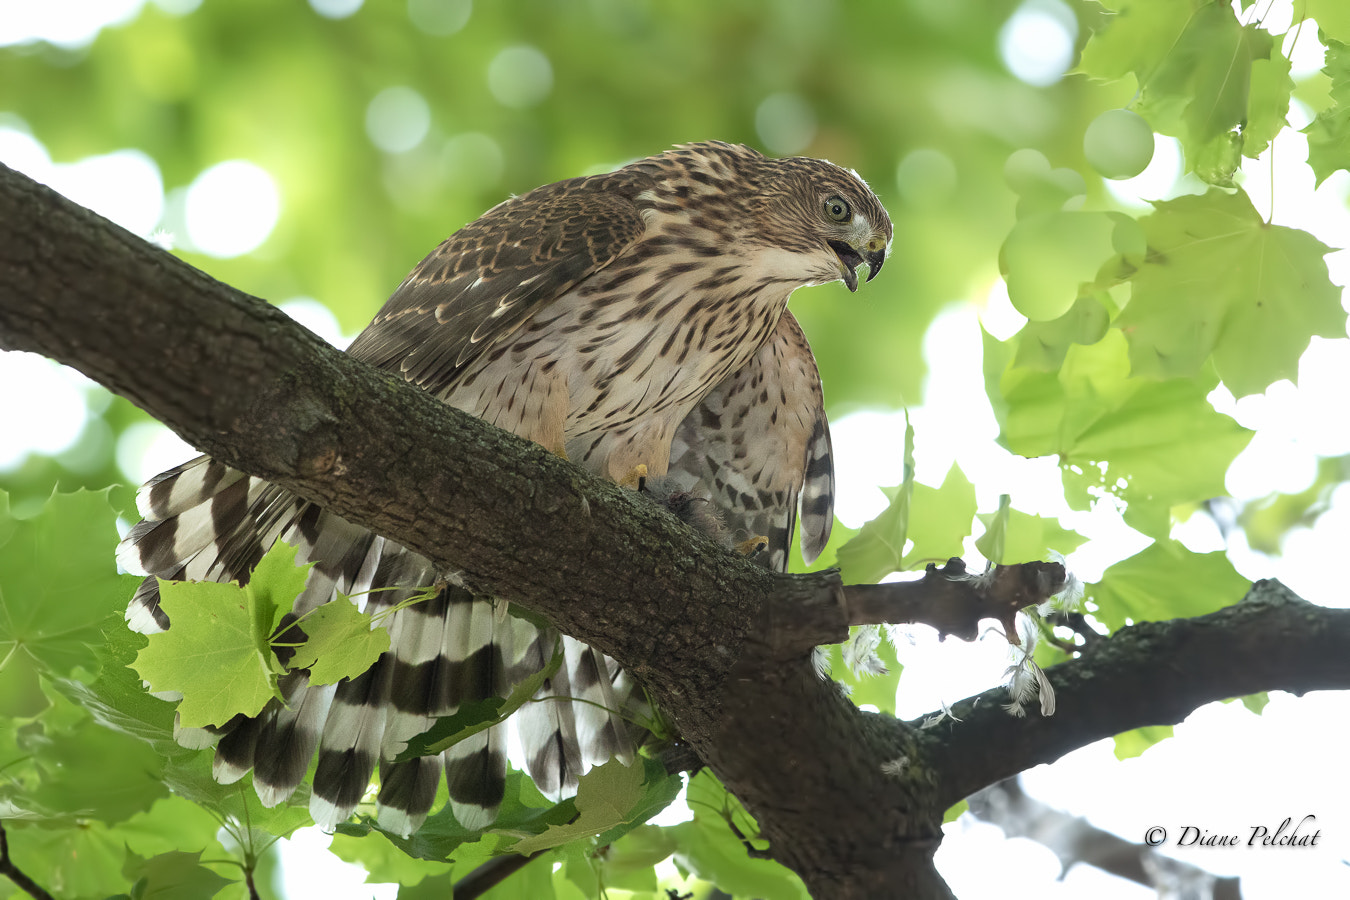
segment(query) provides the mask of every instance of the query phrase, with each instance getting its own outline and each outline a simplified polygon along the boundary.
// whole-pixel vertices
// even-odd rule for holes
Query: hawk
[[[418,265],[348,349],[355,358],[400,374],[446,403],[540,444],[598,475],[621,481],[644,471],[711,505],[733,536],[768,545],[758,556],[766,565],[784,570],[800,501],[802,552],[814,560],[832,524],[833,470],[819,376],[807,342],[785,305],[795,288],[840,280],[856,291],[861,263],[874,278],[884,262],[893,228],[878,198],[855,173],[815,158],[770,159],[745,146],[709,142],[684,145],[605,174],[561,181],[506,200],[452,235]],[[285,701],[212,729],[180,729],[175,736],[186,746],[216,746],[213,775],[225,784],[251,772],[262,803],[279,804],[297,789],[317,751],[310,806],[315,822],[330,831],[354,811],[379,767],[378,821],[385,830],[408,835],[426,819],[444,773],[453,814],[468,829],[489,825],[505,792],[505,724],[515,724],[530,777],[552,797],[568,791],[586,769],[615,757],[630,762],[643,735],[644,694],[623,670],[601,652],[506,612],[509,600],[474,596],[424,558],[273,485],[202,457],[155,477],[137,496],[143,519],[118,549],[124,568],[148,575],[128,606],[127,623],[145,634],[168,629],[156,579],[246,582],[263,553],[279,539],[298,546],[298,563],[314,563],[279,644],[305,640],[296,618],[344,592],[373,613],[427,595],[386,616],[392,646],[366,673],[334,685],[309,685],[307,670],[290,667],[279,683]],[[502,695],[549,663],[560,645],[566,661],[511,721],[462,741],[442,754],[395,763],[408,740],[467,703]],[[295,651],[281,648],[277,657],[286,665]]]

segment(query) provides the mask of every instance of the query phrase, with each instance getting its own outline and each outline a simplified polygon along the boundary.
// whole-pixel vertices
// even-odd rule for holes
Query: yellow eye
[[[824,208],[827,217],[836,222],[845,222],[849,220],[851,216],[851,209],[847,201],[837,195],[833,195],[825,201]]]

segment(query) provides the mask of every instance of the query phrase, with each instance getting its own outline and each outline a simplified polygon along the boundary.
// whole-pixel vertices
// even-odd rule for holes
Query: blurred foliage
[[[1293,33],[1328,48],[1324,72],[1294,82],[1284,37],[1263,30],[1258,7],[1196,0],[1118,0],[1029,3],[1073,32],[1076,70],[1044,87],[1011,76],[998,50],[1016,3],[1006,0],[479,0],[369,0],[348,18],[323,18],[305,3],[210,0],[179,16],[154,3],[81,48],[37,42],[0,48],[0,124],[30,130],[58,163],[135,147],[157,163],[167,192],[163,226],[184,248],[184,191],[201,172],[221,161],[246,158],[272,174],[283,206],[272,236],[255,252],[225,259],[178,251],[215,277],[275,302],[310,296],[330,307],[346,334],[359,330],[416,261],[456,228],[510,194],[656,152],[678,142],[714,138],[830,158],[867,176],[895,220],[895,240],[885,275],[854,296],[838,285],[799,292],[792,305],[817,351],[831,412],[919,403],[923,397],[922,340],[930,320],[949,302],[987,296],[1001,278],[1026,325],[1013,337],[984,336],[984,379],[1006,449],[1025,456],[1056,456],[1071,507],[1113,504],[1154,543],[1089,586],[1088,616],[1104,628],[1211,611],[1240,597],[1246,585],[1222,553],[1196,554],[1170,539],[1175,520],[1223,495],[1224,471],[1251,436],[1206,399],[1221,382],[1239,396],[1291,376],[1311,336],[1344,337],[1345,316],[1314,237],[1264,221],[1234,182],[1239,162],[1258,155],[1285,126],[1291,95],[1313,110],[1308,167],[1318,183],[1350,164],[1350,15],[1343,0],[1298,0]],[[130,490],[57,494],[119,482],[113,447],[144,414],[92,387],[86,431],[72,449],[0,473],[0,640],[7,654],[0,666],[0,807],[16,861],[58,896],[246,896],[240,865],[269,878],[275,839],[309,823],[304,796],[267,811],[247,785],[216,785],[208,756],[173,743],[174,705],[148,696],[129,665],[147,645],[119,622],[132,583],[111,568],[114,511],[132,517]],[[669,858],[688,886],[770,898],[805,896],[794,874],[745,852],[756,844],[754,821],[706,770],[689,781],[693,820],[665,828],[642,823],[675,794],[649,761],[642,771],[605,767],[583,785],[583,797],[552,806],[515,773],[496,830],[470,833],[441,812],[408,840],[378,833],[367,816],[341,827],[333,851],[402,886],[400,896],[444,896],[459,878],[522,838],[542,857],[493,891],[491,897],[593,897],[609,887],[657,893],[654,865]],[[957,467],[937,489],[913,482],[913,431],[890,508],[858,531],[839,527],[817,566],[838,562],[851,580],[873,580],[960,552],[972,529],[976,488]],[[1187,174],[1177,195],[1142,213],[1115,203],[1096,169],[1138,168],[1138,122],[1111,115],[1086,154],[1083,136],[1105,111],[1124,109],[1181,143]],[[1253,547],[1274,553],[1289,530],[1312,524],[1350,468],[1335,458],[1305,492],[1244,507],[1235,519]],[[1003,506],[982,516],[981,553],[1003,563],[1072,549],[1083,539],[1051,520]],[[372,100],[392,86],[414,90],[430,111],[427,135],[407,151],[381,151],[367,130]],[[892,713],[901,669],[892,646],[880,646],[888,675],[858,679],[833,647],[828,658],[856,701]],[[267,627],[277,611],[263,597],[239,628],[238,658],[270,658]],[[1159,727],[1120,736],[1120,755],[1136,754],[1171,733]],[[1128,123],[1130,147],[1112,147],[1111,121]],[[1063,648],[1040,644],[1038,661],[1064,659]]]

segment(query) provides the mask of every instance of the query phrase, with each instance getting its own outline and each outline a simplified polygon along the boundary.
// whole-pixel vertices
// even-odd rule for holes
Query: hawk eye
[[[847,201],[837,195],[829,197],[825,202],[824,207],[826,215],[832,220],[838,222],[843,222],[848,221],[851,216],[851,209]]]

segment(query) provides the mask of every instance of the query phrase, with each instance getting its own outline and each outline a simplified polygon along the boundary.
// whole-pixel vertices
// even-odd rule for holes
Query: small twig
[[[1046,634],[1047,640],[1069,653],[1076,654],[1088,651],[1098,642],[1104,639],[1104,636],[1095,631],[1081,612],[1053,612],[1045,617],[1046,622],[1053,626],[1063,626],[1071,629],[1081,642],[1076,644],[1056,637],[1052,634]]]
[[[512,854],[492,858],[483,863],[453,885],[452,896],[458,900],[472,900],[481,896],[532,861],[539,853],[527,855]]]
[[[4,827],[0,823],[0,873],[8,878],[19,888],[36,900],[54,900],[53,896],[16,867],[10,857],[8,837]]]
[[[254,868],[251,866],[244,866],[245,877],[245,881],[249,894],[250,900],[260,900],[260,896],[257,890],[254,878]]]
[[[772,853],[768,848],[761,850],[756,848],[752,843],[752,839],[747,837],[737,825],[728,816],[725,820],[728,826],[733,833],[742,843],[746,850],[748,856],[755,859],[772,859]]]

